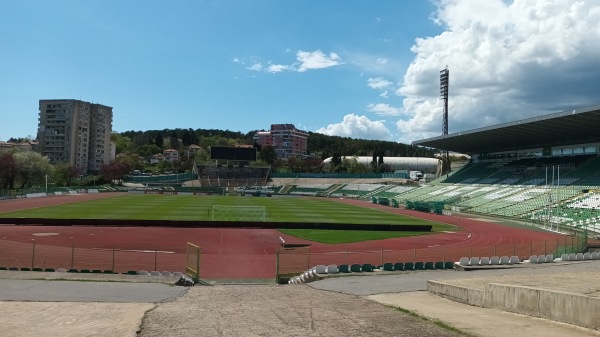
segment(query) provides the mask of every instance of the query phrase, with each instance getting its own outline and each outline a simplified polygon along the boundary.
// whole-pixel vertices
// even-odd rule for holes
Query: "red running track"
[[[431,214],[387,207],[362,201],[339,199],[337,201],[455,225],[457,229],[452,232],[412,237],[333,245],[311,242],[287,236],[273,229],[175,228],[149,227],[102,227],[0,226],[0,266],[12,267],[66,268],[112,270],[123,272],[130,270],[184,271],[186,241],[202,246],[201,263],[201,277],[209,279],[273,279],[276,273],[275,254],[281,243],[279,237],[283,237],[288,243],[310,243],[310,255],[302,255],[289,259],[289,267],[295,271],[305,269],[315,264],[336,263],[374,263],[405,261],[455,261],[462,256],[519,255],[522,259],[533,254],[551,253],[557,246],[569,244],[566,237],[558,234],[515,228],[469,218]],[[113,196],[120,193],[102,193],[0,201],[0,212],[47,206]],[[280,271],[285,272],[285,265],[280,265]],[[282,257],[282,264],[286,262],[287,255]]]

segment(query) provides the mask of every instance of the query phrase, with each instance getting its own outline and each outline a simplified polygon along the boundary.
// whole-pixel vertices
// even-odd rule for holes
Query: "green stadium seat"
[[[44,271],[47,272],[55,272],[55,269],[51,268],[45,268]]]
[[[341,273],[348,273],[350,272],[349,267],[347,264],[343,264],[338,267],[338,272]]]
[[[40,272],[44,270],[43,269],[38,267],[34,268],[33,267],[32,271],[36,271]]]
[[[439,262],[435,262],[434,268],[437,269],[444,269],[444,262],[440,261]]]
[[[9,267],[8,270],[11,271],[17,271],[20,270],[16,267]]]
[[[384,263],[383,268],[384,271],[394,271],[394,264],[390,263]]]
[[[408,262],[404,264],[405,270],[414,270],[415,268],[415,264],[412,262]]]
[[[66,272],[71,273],[78,273],[78,270],[76,269],[72,269],[74,268],[70,269]]]
[[[415,262],[414,267],[415,270],[424,270],[425,268],[424,263],[422,262]]]
[[[405,270],[404,264],[401,262],[396,262],[394,265],[394,270],[397,271],[401,271]]]
[[[361,272],[361,265],[359,264],[352,264],[350,267],[350,271],[353,272]]]
[[[84,273],[90,273],[91,271],[87,269],[83,269],[79,272]]]
[[[444,268],[447,269],[454,269],[454,263],[450,261],[446,261],[444,264]]]
[[[111,270],[104,270],[103,273],[106,274],[113,274],[113,271]]]
[[[136,275],[138,274],[137,271],[135,271],[129,270],[131,271],[127,271],[126,274],[129,275]]]
[[[4,267],[0,267],[0,270],[8,270],[8,268]]]
[[[31,269],[26,267],[22,268],[21,267],[20,271],[31,271]]]
[[[435,269],[434,264],[433,262],[425,262],[425,266],[424,266],[426,270],[431,270]]]
[[[371,272],[373,271],[373,267],[372,265],[367,263],[368,264],[363,264],[361,268],[362,271],[365,272]]]
[[[93,272],[91,273],[102,273],[102,271],[97,269],[95,269],[91,271]]]

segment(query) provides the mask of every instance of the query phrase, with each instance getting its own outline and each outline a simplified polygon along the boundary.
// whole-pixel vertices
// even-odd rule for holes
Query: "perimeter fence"
[[[78,247],[75,243],[70,247],[64,247],[41,244],[35,242],[27,243],[2,240],[0,244],[0,269],[19,270],[33,270],[40,271],[63,268],[67,270],[124,273],[143,270],[150,271],[186,271],[186,255],[181,246],[177,249],[150,249],[141,247],[137,248],[120,249],[115,247],[98,248]]]
[[[539,241],[527,243],[511,244],[498,244],[482,247],[461,247],[441,246],[421,248],[390,250],[353,251],[348,250],[342,251],[320,251],[311,250],[310,247],[284,248],[279,248],[276,255],[277,265],[277,279],[298,275],[316,265],[333,265],[370,264],[374,266],[380,266],[386,263],[407,262],[456,262],[462,257],[469,257],[518,256],[520,260],[528,259],[533,255],[547,255],[552,254],[559,258],[562,254],[577,253],[587,249],[587,236],[583,233],[579,233],[572,236],[566,236],[553,240]]]
[[[196,277],[238,279],[247,278],[278,279],[297,275],[316,265],[368,264],[379,266],[387,263],[406,262],[453,262],[465,257],[518,256],[520,260],[528,259],[532,255],[545,255],[552,254],[556,257],[567,254],[585,251],[588,245],[586,235],[584,233],[571,236],[566,236],[552,240],[515,244],[499,244],[482,247],[460,247],[442,246],[406,249],[357,251],[348,250],[340,251],[332,251],[316,250],[309,247],[287,248],[279,248],[274,255],[245,255],[232,252],[228,254],[214,254],[202,252],[198,246],[179,247],[171,249],[163,247],[154,249],[140,246],[121,249],[114,247],[102,247],[98,248],[80,247],[74,244],[70,247],[54,246],[37,242],[19,242],[0,240],[0,269],[44,271],[61,268],[77,271],[127,273],[131,271],[187,271]]]

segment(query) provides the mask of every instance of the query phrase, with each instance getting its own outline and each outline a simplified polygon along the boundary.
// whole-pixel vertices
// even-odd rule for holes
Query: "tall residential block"
[[[68,163],[77,167],[83,172],[99,171],[101,166],[111,161],[111,144],[110,139],[112,131],[112,107],[71,99],[58,99],[54,100],[39,100],[39,123],[37,139],[39,143],[39,150],[41,154],[48,157],[51,163]]]
[[[296,129],[293,124],[272,124],[270,131],[259,131],[254,135],[253,140],[258,144],[262,146],[271,146],[274,148],[278,158],[288,158],[294,156],[307,156],[307,144],[308,134],[307,132]]]

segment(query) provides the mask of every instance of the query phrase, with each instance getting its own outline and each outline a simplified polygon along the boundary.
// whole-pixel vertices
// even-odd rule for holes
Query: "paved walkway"
[[[461,330],[478,336],[491,337],[555,337],[577,337],[600,336],[600,332],[593,331],[575,326],[533,317],[495,310],[476,307],[455,302],[424,292],[412,292],[393,294],[384,294],[367,296],[367,298],[380,303],[410,310],[428,318],[442,321]]]

